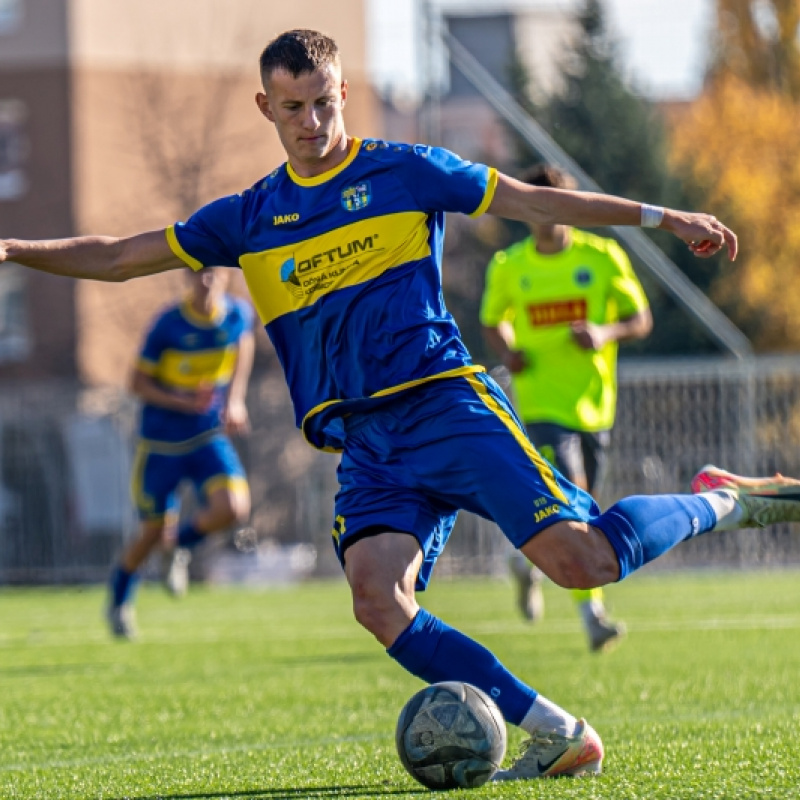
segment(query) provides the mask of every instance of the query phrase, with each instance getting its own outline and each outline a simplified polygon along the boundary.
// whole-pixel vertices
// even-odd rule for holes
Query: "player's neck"
[[[534,232],[535,248],[538,253],[546,255],[552,255],[557,254],[567,249],[571,244],[572,239],[570,226],[558,225],[546,233],[540,232]]]
[[[347,159],[355,140],[343,131],[340,139],[326,155],[320,158],[306,159],[299,159],[296,155],[288,154],[288,160],[293,172],[299,177],[304,179],[318,177],[334,169]]]
[[[210,319],[216,315],[220,306],[220,297],[214,294],[199,295],[195,294],[190,296],[189,303],[191,310],[196,314],[201,317]]]

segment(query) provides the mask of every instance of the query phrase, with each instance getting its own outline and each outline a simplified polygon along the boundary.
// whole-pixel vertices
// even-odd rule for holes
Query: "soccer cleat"
[[[532,622],[540,621],[544,615],[544,597],[542,589],[543,574],[528,561],[522,553],[515,551],[509,559],[510,571],[517,585],[517,599],[519,610],[526,619]]]
[[[518,760],[507,770],[500,770],[493,776],[492,781],[501,781],[564,776],[576,777],[601,773],[604,750],[600,737],[586,721],[581,718],[576,735],[568,737],[553,733],[535,735],[524,743],[524,751]]]
[[[737,525],[742,528],[753,527],[762,528],[769,524],[800,521],[800,480],[785,477],[779,473],[767,478],[751,478],[737,475],[708,464],[700,470],[691,481],[692,490],[695,494],[718,490],[726,490],[732,493],[744,513]]]
[[[163,574],[163,583],[168,592],[175,597],[182,597],[187,593],[189,584],[189,564],[191,560],[191,554],[189,550],[177,547],[164,553]]]
[[[624,624],[620,622],[614,623],[602,618],[594,618],[587,626],[587,632],[589,639],[589,644],[591,652],[600,652],[609,650],[621,642],[627,632]]]
[[[122,639],[133,640],[136,636],[135,613],[133,607],[128,604],[124,604],[119,606],[109,605],[106,615],[111,633],[114,637]]]

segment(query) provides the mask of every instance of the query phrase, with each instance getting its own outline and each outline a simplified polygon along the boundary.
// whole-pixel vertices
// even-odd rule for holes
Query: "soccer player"
[[[616,410],[616,368],[618,341],[642,339],[653,329],[647,298],[623,249],[613,239],[603,238],[568,226],[534,222],[530,224],[531,236],[496,254],[488,267],[480,314],[485,339],[511,374],[515,407],[534,445],[569,481],[597,498]],[[573,591],[591,651],[599,651],[618,641],[624,635],[624,625],[608,620],[601,588]],[[542,572],[516,550],[511,560],[511,572],[517,583],[520,610],[532,622],[543,615]],[[554,188],[575,188],[571,177],[554,166],[536,163],[519,176],[525,184]]]
[[[197,271],[218,264],[240,266],[283,367],[301,431],[313,447],[341,451],[332,538],[351,590],[355,617],[401,666],[427,682],[451,680],[473,683],[494,698],[507,720],[532,736],[523,756],[497,780],[599,773],[604,753],[601,739],[591,726],[541,695],[506,668],[489,650],[420,607],[415,593],[425,588],[460,508],[496,521],[510,541],[559,586],[588,589],[621,579],[684,540],[703,533],[800,518],[800,504],[783,494],[796,491],[800,481],[776,477],[740,486],[738,480],[705,494],[624,498],[602,514],[590,495],[554,472],[530,442],[503,392],[470,357],[443,302],[440,271],[445,213],[494,214],[523,221],[590,226],[655,224],[682,238],[699,257],[711,256],[724,248],[735,257],[737,236],[713,216],[650,206],[616,197],[530,186],[438,148],[356,138],[345,133],[343,111],[348,91],[336,43],[310,29],[279,34],[260,54],[263,91],[255,95],[259,110],[275,127],[288,159],[247,191],[211,202],[181,224],[124,238],[87,236],[48,241],[1,240],[0,257],[44,272],[116,282],[187,266]]]
[[[254,355],[253,312],[248,302],[225,293],[231,271],[219,266],[188,274],[190,290],[184,301],[161,312],[152,324],[131,377],[131,390],[142,400],[140,436],[132,477],[132,494],[141,522],[137,538],[127,546],[111,574],[107,619],[113,636],[131,639],[136,634],[132,602],[139,569],[158,544],[167,545],[168,565],[165,577],[168,588],[175,594],[185,593],[188,581],[188,563],[191,550],[210,535],[246,521],[250,510],[249,487],[235,448],[226,434],[245,434],[249,427],[245,396]],[[201,503],[195,513],[175,531],[178,507],[177,491],[181,482],[190,480]]]

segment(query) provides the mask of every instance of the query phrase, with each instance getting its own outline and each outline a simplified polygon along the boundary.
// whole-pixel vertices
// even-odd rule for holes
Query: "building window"
[[[22,0],[0,0],[0,34],[9,33],[18,29],[22,20],[22,13],[23,7]]]
[[[28,181],[24,168],[29,152],[29,145],[25,127],[27,112],[26,106],[22,101],[11,99],[0,99],[0,200],[14,200],[24,195],[28,187]]]
[[[26,271],[18,265],[7,263],[0,272],[0,363],[23,361],[30,355],[31,347],[28,321],[26,292],[27,276]]]

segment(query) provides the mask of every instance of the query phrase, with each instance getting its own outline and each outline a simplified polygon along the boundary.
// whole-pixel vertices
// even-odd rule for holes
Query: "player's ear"
[[[342,109],[346,103],[348,88],[348,83],[344,78],[341,83],[340,92],[341,104]]]
[[[265,116],[269,121],[274,122],[274,116],[270,106],[268,98],[266,94],[262,92],[258,92],[255,96],[255,102],[263,116]]]

